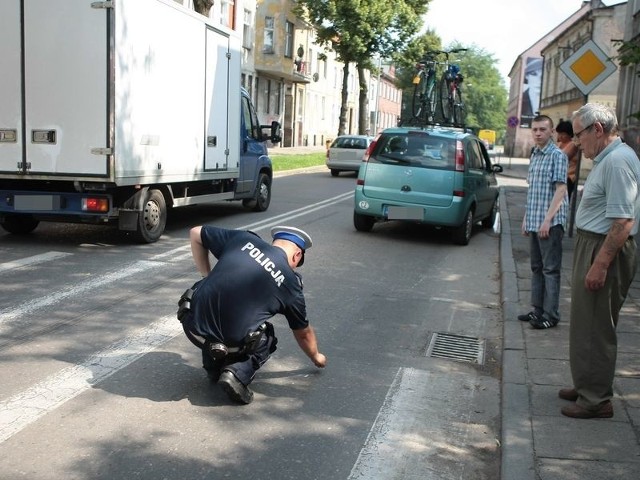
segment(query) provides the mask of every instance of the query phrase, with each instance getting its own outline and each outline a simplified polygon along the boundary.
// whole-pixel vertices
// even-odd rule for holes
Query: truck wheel
[[[143,205],[143,210],[138,217],[138,222],[136,234],[137,240],[144,243],[155,243],[162,235],[166,226],[167,214],[167,209],[164,197],[159,190],[154,189],[147,191]]]
[[[8,232],[14,234],[27,234],[32,232],[38,225],[39,221],[34,218],[30,215],[6,215],[0,225]]]
[[[372,229],[375,222],[375,218],[370,216],[363,215],[356,212],[354,212],[353,220],[355,229],[358,231],[365,232],[370,232]]]
[[[271,182],[268,175],[262,172],[259,176],[256,191],[256,196],[253,198],[243,200],[243,205],[246,207],[258,212],[266,211],[270,205],[271,191]]]

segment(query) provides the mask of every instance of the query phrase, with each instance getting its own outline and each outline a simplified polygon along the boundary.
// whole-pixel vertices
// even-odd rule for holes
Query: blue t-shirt
[[[196,334],[224,342],[230,346],[241,342],[247,334],[253,331],[276,314],[284,314],[291,329],[301,329],[308,326],[301,277],[290,267],[284,250],[265,241],[252,232],[226,229],[204,225],[201,230],[202,243],[218,261],[206,278],[198,282],[192,300],[191,313],[184,321],[184,325]]]

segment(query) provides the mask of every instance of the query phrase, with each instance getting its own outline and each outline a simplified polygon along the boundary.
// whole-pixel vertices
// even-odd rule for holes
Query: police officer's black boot
[[[222,388],[232,401],[244,404],[248,404],[252,402],[253,398],[253,393],[250,389],[239,381],[232,371],[224,369],[222,372],[218,381]]]

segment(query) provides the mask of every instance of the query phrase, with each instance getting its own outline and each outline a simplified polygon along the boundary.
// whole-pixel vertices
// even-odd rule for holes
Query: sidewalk
[[[569,320],[571,273],[574,236],[564,235],[561,301],[561,322],[556,328],[535,331],[528,323],[517,321],[517,315],[530,311],[530,273],[528,239],[520,234],[520,230],[526,199],[526,183],[501,186],[501,234],[500,249],[501,283],[504,327],[502,387],[502,480],[640,479],[640,267],[621,313],[618,328],[618,356],[614,389],[614,418],[581,420],[564,417],[559,409],[568,403],[557,397],[558,388],[572,386],[569,364]],[[495,160],[504,165],[503,179],[525,179],[529,160],[503,157]]]

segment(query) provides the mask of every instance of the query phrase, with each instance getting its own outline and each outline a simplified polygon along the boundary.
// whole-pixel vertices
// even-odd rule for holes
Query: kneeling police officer
[[[210,226],[198,226],[190,230],[191,251],[196,267],[204,278],[184,293],[179,302],[178,317],[182,323],[186,335],[202,352],[203,366],[211,380],[218,383],[234,402],[249,404],[254,398],[249,386],[256,372],[276,349],[277,341],[273,326],[268,320],[276,314],[284,314],[299,346],[318,368],[324,368],[327,359],[318,349],[315,333],[308,321],[301,276],[294,270],[304,263],[305,251],[313,245],[309,234],[295,227],[281,226],[271,228],[272,243],[266,242],[253,232],[227,229]],[[211,270],[209,251],[218,261]]]

